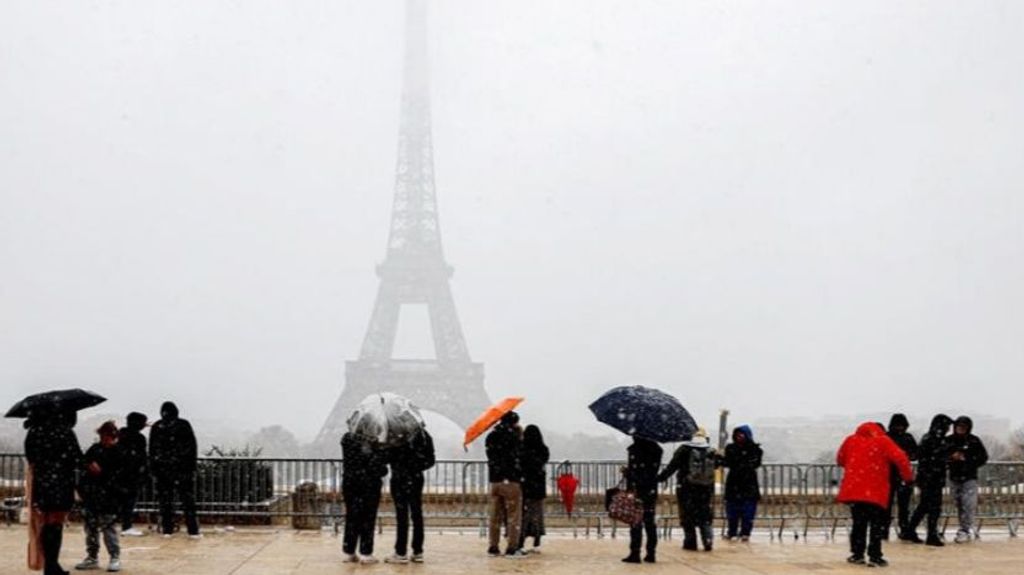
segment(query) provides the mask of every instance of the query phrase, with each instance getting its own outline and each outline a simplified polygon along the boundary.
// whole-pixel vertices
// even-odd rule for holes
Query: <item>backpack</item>
[[[685,479],[687,483],[694,485],[710,486],[714,484],[715,478],[715,468],[714,459],[710,449],[692,448],[689,451],[689,463],[688,472]]]

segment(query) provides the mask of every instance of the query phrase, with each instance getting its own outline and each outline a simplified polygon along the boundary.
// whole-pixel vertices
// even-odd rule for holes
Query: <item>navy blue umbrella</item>
[[[695,420],[676,398],[659,390],[640,386],[623,386],[610,389],[588,407],[598,420],[628,435],[641,437],[661,443],[684,441],[690,439],[697,428]]]

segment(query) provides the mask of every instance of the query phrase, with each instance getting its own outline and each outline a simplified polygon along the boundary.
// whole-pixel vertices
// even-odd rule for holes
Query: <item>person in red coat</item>
[[[854,433],[845,439],[837,454],[837,464],[845,470],[837,501],[850,504],[853,523],[850,535],[851,555],[848,559],[849,563],[864,564],[865,546],[871,566],[884,566],[888,564],[882,556],[882,534],[890,495],[890,472],[893,467],[897,468],[900,478],[907,484],[911,483],[913,476],[909,458],[886,433],[882,424],[867,422],[860,425]],[[870,526],[870,542],[864,541]]]

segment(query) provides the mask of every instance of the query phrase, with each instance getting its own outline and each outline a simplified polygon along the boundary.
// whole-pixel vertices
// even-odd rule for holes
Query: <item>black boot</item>
[[[641,559],[640,556],[639,551],[631,551],[629,555],[621,560],[622,562],[629,563],[641,563]]]
[[[44,575],[69,575],[68,572],[62,569],[59,563],[59,557],[62,544],[62,538],[63,524],[48,524],[43,526],[41,533],[41,541],[44,559]]]
[[[656,558],[655,551],[651,550],[646,552],[646,554],[643,559],[643,562],[648,563],[654,563],[656,562]]]

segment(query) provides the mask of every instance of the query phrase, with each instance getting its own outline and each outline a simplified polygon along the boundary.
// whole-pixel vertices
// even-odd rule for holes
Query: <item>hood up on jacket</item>
[[[748,424],[743,424],[733,429],[732,436],[734,442],[736,441],[736,437],[738,433],[742,433],[746,438],[748,442],[753,443],[754,441],[754,436],[751,428]]]
[[[178,419],[179,415],[179,411],[177,407],[172,401],[167,401],[162,404],[160,412],[161,414],[161,418],[169,421],[173,420]]]
[[[145,414],[138,412],[130,412],[126,418],[126,427],[133,431],[140,431],[145,428],[148,420],[147,416]]]
[[[893,432],[897,428],[901,429],[905,432],[909,427],[909,421],[905,414],[901,413],[894,413],[891,418],[888,427],[888,432]]]
[[[949,431],[949,427],[953,424],[953,419],[944,414],[938,414],[933,417],[929,429],[929,431],[932,435],[943,436]]]

